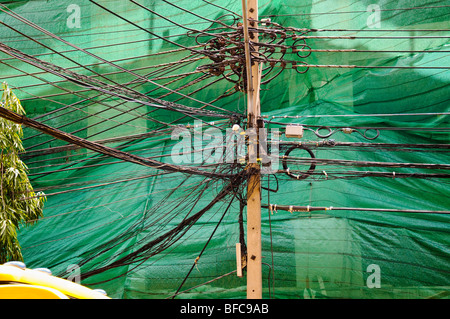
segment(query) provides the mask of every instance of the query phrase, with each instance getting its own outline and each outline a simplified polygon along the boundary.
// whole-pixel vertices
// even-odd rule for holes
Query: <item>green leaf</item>
[[[21,139],[23,135],[23,131],[21,125],[11,122],[0,117],[0,145],[1,149],[0,164],[1,184],[2,196],[0,202],[0,264],[12,259],[18,260],[22,260],[22,255],[20,251],[20,245],[17,239],[17,230],[20,225],[28,221],[33,221],[33,223],[43,215],[43,207],[46,200],[45,195],[40,192],[39,197],[28,199],[24,199],[36,196],[27,175],[27,167],[20,159],[18,154],[24,150]],[[19,100],[4,81],[2,85],[3,92],[0,101],[0,107],[6,108],[19,114],[26,114]]]

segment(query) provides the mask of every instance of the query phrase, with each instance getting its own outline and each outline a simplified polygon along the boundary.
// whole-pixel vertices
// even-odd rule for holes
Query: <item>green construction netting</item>
[[[326,139],[306,129],[302,141],[307,142],[318,159],[370,162],[449,164],[448,148],[430,149],[409,147],[418,144],[448,144],[450,77],[448,2],[443,0],[385,0],[375,1],[327,0],[259,0],[259,16],[286,27],[310,30],[304,42],[287,39],[282,44],[314,50],[305,58],[289,51],[283,59],[300,63],[296,71],[290,62],[278,76],[261,87],[261,111],[268,121],[266,127],[284,132],[283,124],[301,124],[314,129],[357,127],[351,135],[339,130]],[[48,196],[43,218],[35,225],[20,228],[19,238],[28,267],[47,267],[60,276],[73,278],[73,265],[79,265],[82,284],[103,289],[113,298],[169,298],[178,290],[187,291],[176,298],[246,298],[246,278],[229,273],[236,269],[235,245],[240,241],[240,204],[232,195],[218,202],[182,234],[172,234],[148,251],[145,247],[206,206],[226,185],[226,181],[161,171],[115,159],[59,141],[37,131],[25,127],[23,158],[30,170],[29,176],[35,190],[43,190]],[[198,71],[198,67],[213,61],[184,48],[197,46],[194,30],[231,31],[224,26],[241,21],[241,1],[176,1],[176,7],[165,1],[128,1],[43,0],[37,1],[0,1],[26,21],[10,14],[4,6],[0,12],[0,43],[52,64],[109,83],[118,83],[140,93],[197,108],[204,107],[199,100],[220,108],[206,108],[226,114],[226,110],[246,114],[246,96],[230,80]],[[262,209],[263,268],[263,298],[423,298],[448,296],[450,284],[449,251],[449,219],[447,214],[350,210],[329,210],[322,212],[290,212]],[[98,141],[130,153],[170,163],[175,140],[170,139],[174,127],[163,123],[194,124],[198,118],[129,101],[72,83],[63,77],[0,52],[0,79],[8,83],[22,102],[29,117],[91,141]],[[449,170],[432,168],[343,166],[333,162],[317,166],[314,175],[296,181],[283,173],[262,176],[262,202],[266,204],[411,210],[448,211],[450,207],[448,178],[399,178],[402,174],[444,174]],[[202,117],[203,124],[213,121],[223,129],[232,125],[227,119]],[[75,46],[71,46],[24,22],[29,21]],[[134,254],[140,256],[131,263],[107,267]],[[379,136],[373,140],[364,139],[365,127],[370,138],[379,127]],[[388,176],[361,176],[366,172],[385,172]],[[380,147],[374,143],[406,145],[399,148]],[[324,140],[335,147],[319,147]],[[278,65],[270,74],[274,75],[282,69]],[[307,164],[293,161],[302,170]],[[373,143],[367,148],[354,143]],[[307,72],[300,62],[311,65]],[[282,141],[295,141],[281,136]]]

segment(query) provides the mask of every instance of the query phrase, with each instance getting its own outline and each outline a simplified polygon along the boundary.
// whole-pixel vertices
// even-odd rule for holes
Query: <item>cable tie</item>
[[[291,206],[293,205],[289,206],[289,212],[292,213],[293,213],[293,206]]]
[[[395,180],[395,170],[393,173],[393,177]]]
[[[310,205],[308,205],[307,208],[307,212],[310,212]]]

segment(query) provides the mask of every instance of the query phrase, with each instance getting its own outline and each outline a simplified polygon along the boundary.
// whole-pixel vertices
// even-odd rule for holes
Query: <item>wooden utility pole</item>
[[[258,140],[258,127],[260,116],[260,78],[259,63],[252,63],[249,41],[258,42],[258,33],[249,31],[249,27],[256,28],[258,17],[258,0],[242,0],[243,14],[243,20],[247,77],[247,101],[248,131],[253,133],[249,136],[248,157],[248,168],[252,173],[249,177],[247,191],[247,299],[262,299],[262,279],[261,216],[261,176],[260,167],[257,162],[259,145]]]

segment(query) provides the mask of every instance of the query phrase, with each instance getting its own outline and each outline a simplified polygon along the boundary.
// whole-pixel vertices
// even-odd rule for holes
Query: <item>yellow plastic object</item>
[[[67,296],[55,289],[47,287],[30,285],[24,284],[13,284],[1,285],[0,283],[0,299],[70,299]]]
[[[0,286],[4,292],[9,290],[17,296],[20,296],[15,299],[28,299],[33,293],[41,296],[32,295],[36,298],[43,299],[47,298],[53,293],[54,298],[57,296],[61,297],[63,295],[69,298],[82,299],[110,299],[109,297],[99,292],[78,284],[49,274],[41,271],[26,268],[22,269],[13,265],[0,265]],[[4,298],[2,292],[0,292],[0,298]],[[15,285],[18,286],[14,289],[10,287]],[[34,291],[31,287],[35,287]]]

